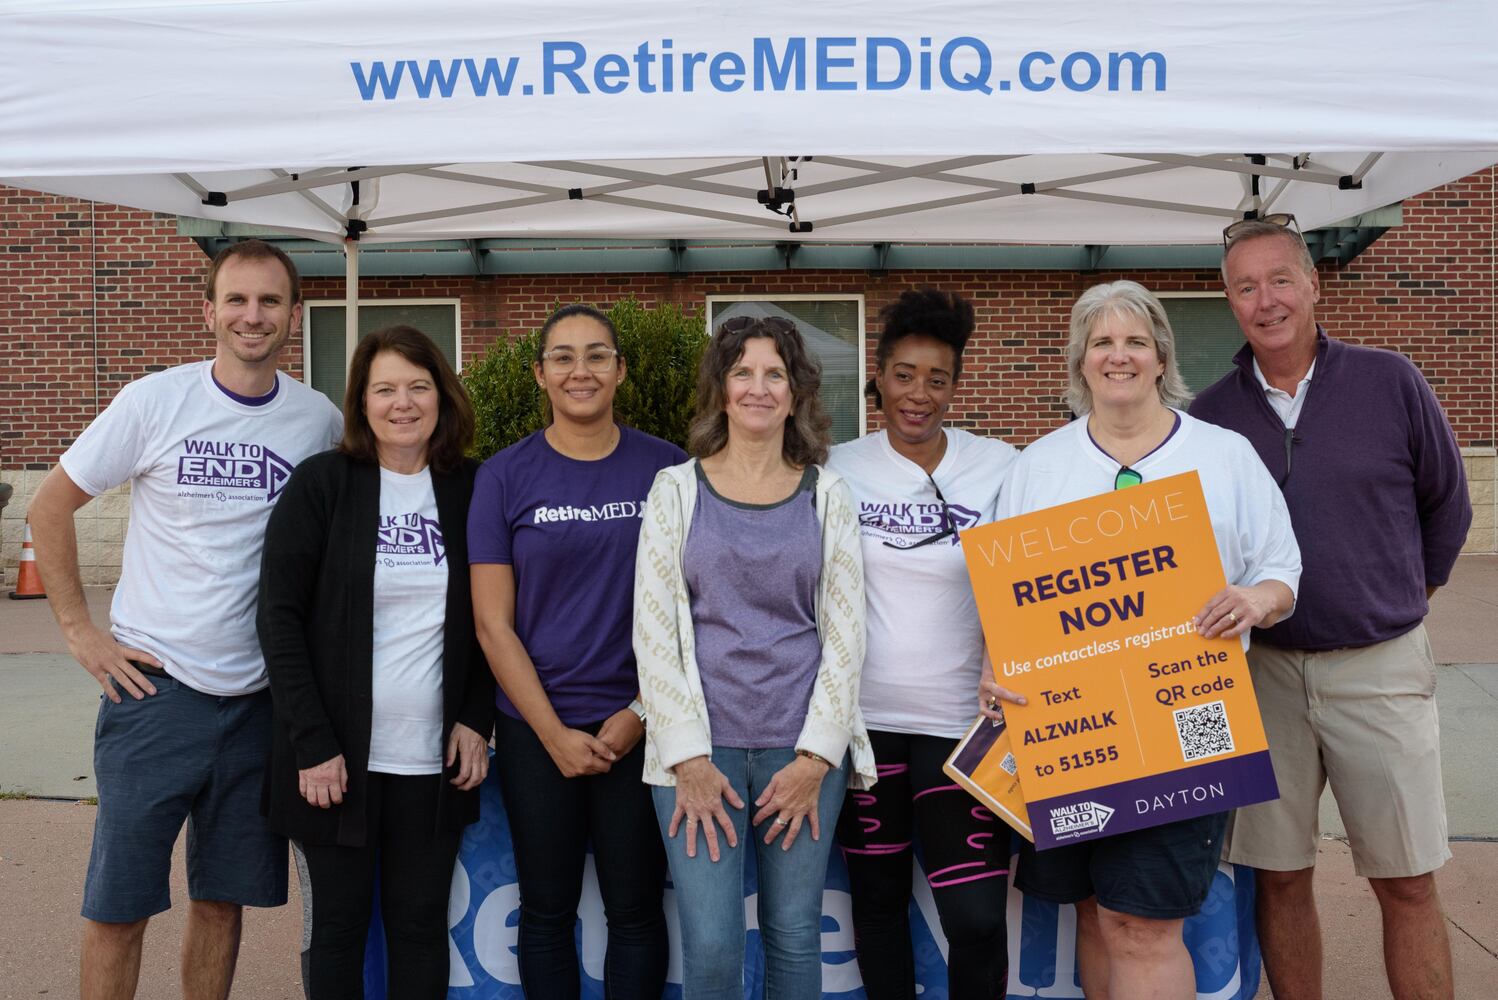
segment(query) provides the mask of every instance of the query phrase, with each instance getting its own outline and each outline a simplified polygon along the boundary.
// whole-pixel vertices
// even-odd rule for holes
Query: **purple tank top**
[[[802,729],[821,656],[815,608],[821,569],[821,531],[815,508],[816,466],[809,466],[793,496],[776,504],[755,505],[726,500],[713,490],[698,464],[698,497],[684,550],[684,572],[689,591],[699,670],[715,745],[745,749],[761,749],[793,746]]]

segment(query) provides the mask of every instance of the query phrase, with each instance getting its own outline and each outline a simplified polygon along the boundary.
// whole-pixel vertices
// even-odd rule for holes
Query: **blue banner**
[[[519,897],[509,831],[495,771],[482,787],[482,819],[467,831],[453,877],[449,908],[450,1000],[523,1000],[516,954]],[[1260,956],[1254,927],[1252,870],[1222,865],[1200,914],[1185,922],[1185,940],[1195,964],[1199,1000],[1252,1000],[1259,986]],[[1082,1000],[1076,969],[1074,910],[1027,898],[1011,888],[1008,901],[1010,971],[1008,999]],[[822,932],[824,995],[842,1000],[862,1000],[864,993],[854,950],[848,879],[840,854],[834,850],[827,878]],[[912,936],[922,1000],[946,1000],[946,946],[928,884],[918,866],[913,871]],[[602,974],[606,936],[605,917],[590,858],[587,865],[577,933],[585,1000],[603,1000]],[[751,851],[746,876],[746,1000],[762,993],[763,961],[759,945],[755,907],[757,880]],[[376,915],[366,959],[366,997],[383,1000],[385,963],[382,932]],[[665,999],[682,998],[678,926],[672,887],[667,886],[664,897],[672,950]]]

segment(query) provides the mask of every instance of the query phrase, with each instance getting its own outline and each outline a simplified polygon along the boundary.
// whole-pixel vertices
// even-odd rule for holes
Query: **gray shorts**
[[[272,907],[286,902],[288,864],[285,840],[270,833],[259,811],[272,707],[268,690],[235,698],[203,694],[170,677],[150,677],[158,693],[138,701],[125,694],[120,705],[103,696],[96,726],[94,764],[100,796],[82,909],[83,917],[100,922],[134,922],[170,908],[169,877],[172,849],[185,820],[188,825],[187,862],[189,896],[193,899]]]

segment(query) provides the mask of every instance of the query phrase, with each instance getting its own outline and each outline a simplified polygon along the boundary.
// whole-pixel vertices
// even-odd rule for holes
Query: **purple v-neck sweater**
[[[1473,517],[1460,452],[1452,430],[1433,392],[1414,364],[1398,353],[1341,343],[1318,329],[1318,353],[1312,381],[1287,454],[1286,429],[1252,372],[1252,351],[1247,345],[1234,357],[1235,370],[1201,393],[1189,409],[1192,415],[1246,435],[1284,492],[1304,564],[1294,615],[1269,629],[1255,632],[1255,640],[1284,648],[1316,650],[1369,645],[1401,635],[1419,624],[1428,611],[1425,588],[1446,583]]]

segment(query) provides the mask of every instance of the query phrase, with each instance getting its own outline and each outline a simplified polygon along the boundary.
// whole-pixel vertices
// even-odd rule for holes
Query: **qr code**
[[[1235,747],[1223,700],[1219,700],[1201,705],[1174,710],[1174,717],[1178,738],[1185,761],[1189,762],[1233,752]]]
[[[1006,753],[1000,763],[1000,767],[1007,775],[1014,776],[1017,772],[1017,763],[1012,753]]]

